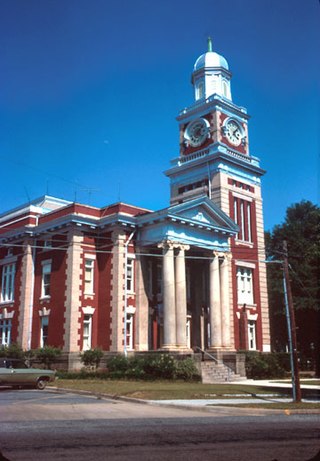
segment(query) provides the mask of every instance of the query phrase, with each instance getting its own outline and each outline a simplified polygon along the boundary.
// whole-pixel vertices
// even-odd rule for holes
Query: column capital
[[[158,243],[157,246],[157,247],[165,250],[172,249],[174,248],[174,244],[175,242],[168,240],[163,240],[163,241]]]
[[[190,249],[190,245],[177,243],[174,246],[174,248],[177,248],[178,250],[187,251]]]
[[[184,250],[186,251],[190,249],[190,246],[185,244],[174,241],[168,240],[163,240],[163,241],[158,243],[157,246],[158,248],[165,249],[177,249]]]
[[[228,253],[224,253],[223,255],[224,261],[229,262],[232,260],[232,255],[229,251]]]

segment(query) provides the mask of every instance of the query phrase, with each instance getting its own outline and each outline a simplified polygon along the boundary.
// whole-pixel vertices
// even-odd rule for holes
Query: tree
[[[272,231],[266,233],[266,252],[269,259],[281,260],[283,255],[283,240],[287,241],[292,293],[295,312],[297,331],[298,349],[301,355],[301,361],[306,360],[315,362],[316,358],[320,356],[320,340],[319,336],[320,314],[319,264],[320,258],[320,208],[309,201],[302,201],[291,206],[287,210],[284,224],[275,226]],[[287,343],[287,335],[281,266],[277,264],[268,264],[268,288],[270,311],[270,320],[272,343],[273,350],[279,351],[284,350]]]

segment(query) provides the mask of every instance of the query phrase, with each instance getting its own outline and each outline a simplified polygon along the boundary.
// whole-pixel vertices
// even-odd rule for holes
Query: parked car
[[[55,371],[45,369],[31,368],[23,361],[24,360],[8,358],[0,358],[0,386],[9,386],[16,387],[31,386],[41,390],[45,388],[48,382],[53,382],[55,379]]]

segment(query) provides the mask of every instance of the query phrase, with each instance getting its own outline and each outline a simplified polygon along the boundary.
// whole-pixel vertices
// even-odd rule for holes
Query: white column
[[[170,242],[165,242],[159,245],[163,250],[163,343],[162,347],[170,349],[176,347],[176,320],[175,297],[175,285],[174,262],[174,245]]]
[[[214,255],[209,264],[209,278],[210,300],[210,348],[221,348],[222,346],[221,304],[220,301],[220,279],[219,260],[218,253],[214,253]]]
[[[30,349],[31,347],[32,325],[34,294],[34,256],[32,248],[32,241],[30,240],[24,242],[21,274],[20,304],[19,313],[19,322],[17,343],[25,350]]]
[[[230,288],[229,281],[229,262],[231,258],[231,254],[225,254],[221,266],[221,302],[222,324],[222,346],[228,348],[231,346],[231,342],[230,337],[231,339],[230,324],[230,299],[229,292]]]
[[[186,279],[185,256],[185,250],[189,250],[189,246],[182,245],[177,247],[177,252],[175,260],[175,286],[176,308],[176,343],[179,348],[187,348],[186,324],[187,320],[187,308],[186,285]]]
[[[135,288],[136,296],[136,306],[137,308],[135,316],[135,329],[136,327],[135,336],[135,349],[139,351],[148,351],[148,338],[149,328],[148,324],[149,320],[149,309],[148,298],[145,283],[144,271],[146,271],[144,256],[141,256],[141,248],[136,248],[137,255],[135,260],[136,284]]]

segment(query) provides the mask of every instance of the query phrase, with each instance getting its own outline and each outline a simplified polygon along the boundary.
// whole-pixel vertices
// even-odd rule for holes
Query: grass
[[[257,393],[261,398],[261,403],[243,404],[239,403],[232,405],[247,408],[281,409],[290,412],[290,410],[299,409],[305,410],[312,409],[320,410],[320,403],[314,403],[302,402],[298,404],[290,402],[266,402],[262,395],[274,394],[279,398],[286,397],[290,394],[290,389],[264,387],[251,385],[231,384],[204,384],[197,382],[193,383],[178,381],[138,381],[91,379],[59,379],[54,382],[54,387],[76,390],[88,391],[94,394],[106,394],[115,398],[122,396],[147,400],[190,399],[228,399],[233,397],[242,398],[256,397]]]
[[[111,395],[115,397],[123,396],[151,400],[182,399],[208,399],[221,398],[227,394],[229,398],[234,395],[246,397],[257,394],[266,394],[275,393],[274,389],[237,384],[212,384],[192,383],[176,381],[133,381],[118,380],[78,379],[57,379],[54,384],[57,388],[65,388],[79,390],[90,391],[94,393],[103,393]]]
[[[269,403],[265,403],[261,404],[257,403],[247,404],[236,404],[231,406],[243,408],[256,408],[273,409],[284,410],[289,416],[291,410],[320,410],[320,403],[306,402],[295,403],[293,402],[271,402]]]

